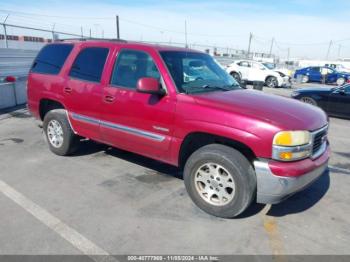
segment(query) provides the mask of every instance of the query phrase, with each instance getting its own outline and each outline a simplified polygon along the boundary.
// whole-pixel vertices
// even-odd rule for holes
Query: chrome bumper
[[[287,177],[277,176],[272,173],[270,169],[267,161],[261,160],[263,161],[254,161],[254,165],[257,178],[257,202],[265,204],[275,204],[280,202],[284,200],[297,192],[302,190],[308,186],[323,174],[328,168],[328,162],[327,162],[318,168],[310,172],[300,176],[296,177]]]

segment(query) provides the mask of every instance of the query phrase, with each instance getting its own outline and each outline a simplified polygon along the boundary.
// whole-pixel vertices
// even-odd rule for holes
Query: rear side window
[[[73,48],[73,45],[69,44],[52,44],[44,47],[39,53],[34,61],[33,66],[32,64],[31,72],[36,73],[47,74],[51,74],[55,75],[59,73],[62,67],[68,56]]]
[[[69,74],[72,78],[75,78],[88,81],[96,82],[100,82],[104,66],[109,50],[108,48],[90,47],[84,49],[79,53],[72,66],[71,70]]]

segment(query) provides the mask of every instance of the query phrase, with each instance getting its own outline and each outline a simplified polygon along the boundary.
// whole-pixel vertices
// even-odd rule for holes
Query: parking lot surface
[[[211,216],[201,211],[192,203],[185,190],[180,171],[175,168],[144,157],[88,141],[83,142],[79,151],[72,157],[59,157],[50,152],[42,136],[42,130],[36,126],[33,119],[25,109],[0,118],[0,254],[80,254],[84,253],[111,254],[338,254],[349,254],[350,232],[350,190],[350,120],[330,118],[330,139],[332,150],[329,172],[309,188],[278,205],[269,206],[254,204],[246,213],[235,219],[222,219]],[[288,91],[277,90],[285,95]]]

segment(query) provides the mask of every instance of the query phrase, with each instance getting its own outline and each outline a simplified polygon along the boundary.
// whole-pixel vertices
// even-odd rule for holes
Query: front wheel
[[[276,77],[271,76],[267,78],[265,82],[266,86],[271,88],[275,88],[278,87],[278,82]]]
[[[300,101],[314,106],[317,106],[317,103],[313,98],[309,97],[302,97],[301,96]]]
[[[236,81],[240,83],[241,82],[241,78],[240,74],[236,72],[232,72],[231,75]]]
[[[184,180],[187,191],[194,203],[200,208],[206,212],[215,216],[225,218],[232,218],[242,213],[250,204],[254,198],[256,187],[256,176],[253,168],[249,161],[238,151],[230,147],[217,144],[212,144],[203,147],[194,152],[190,157],[186,163],[184,171]]]
[[[344,85],[346,80],[344,79],[346,78],[341,77],[337,79],[336,83],[339,87],[340,86]]]

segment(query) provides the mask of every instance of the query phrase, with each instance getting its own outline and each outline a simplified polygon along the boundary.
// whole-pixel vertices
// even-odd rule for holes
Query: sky
[[[82,26],[84,34],[88,35],[91,28],[93,37],[116,37],[115,15],[119,15],[121,37],[128,40],[165,42],[170,43],[185,43],[185,20],[187,25],[187,41],[190,46],[206,45],[247,50],[248,46],[249,34],[253,34],[251,50],[258,52],[269,52],[273,38],[274,40],[272,52],[283,58],[287,57],[289,47],[290,57],[325,59],[330,45],[329,59],[350,57],[350,0],[289,0],[279,1],[257,0],[217,0],[186,0],[163,1],[155,0],[102,0],[98,1],[88,0],[39,0],[35,1],[21,0],[0,0],[0,21],[5,19],[8,13],[7,23],[23,25],[79,34]],[[9,33],[27,34],[29,33],[10,28]],[[41,35],[31,30],[30,34]]]

